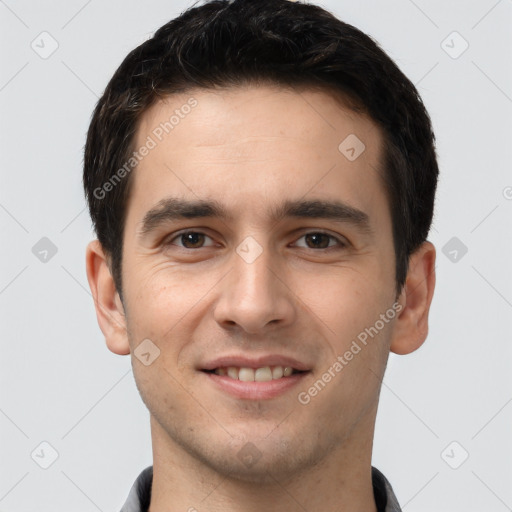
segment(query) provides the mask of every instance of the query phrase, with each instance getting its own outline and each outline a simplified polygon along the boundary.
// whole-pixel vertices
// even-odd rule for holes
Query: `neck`
[[[151,501],[149,512],[176,512],[180,511],[195,512],[259,512],[263,510],[270,512],[286,510],[313,510],[355,512],[377,512],[374,497],[371,472],[371,454],[375,417],[366,418],[367,426],[359,423],[341,447],[332,450],[327,458],[312,467],[305,467],[303,472],[285,476],[269,473],[265,481],[252,482],[238,479],[232,475],[221,474],[184,450],[170,439],[157,421],[151,416],[151,424],[153,448],[153,480]]]

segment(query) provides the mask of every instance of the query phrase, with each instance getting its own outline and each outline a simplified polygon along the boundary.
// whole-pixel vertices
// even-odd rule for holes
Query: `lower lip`
[[[242,381],[225,376],[221,376],[214,373],[202,372],[205,375],[221,390],[239,399],[258,400],[270,399],[283,394],[299,384],[302,380],[309,372],[296,373],[289,376],[269,381],[261,382]]]

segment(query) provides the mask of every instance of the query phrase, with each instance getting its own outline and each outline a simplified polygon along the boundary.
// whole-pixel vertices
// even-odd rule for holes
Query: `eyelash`
[[[319,251],[321,250],[326,251],[336,249],[346,249],[349,244],[343,241],[339,238],[329,233],[323,231],[313,230],[302,234],[299,238],[300,239],[308,235],[324,235],[337,242],[337,246],[329,246],[325,248],[316,248],[302,247],[303,249],[307,249],[315,251]],[[197,234],[204,235],[211,239],[206,233],[199,231],[190,230],[187,230],[176,233],[170,240],[164,242],[164,246],[175,245],[172,242],[177,239],[188,234]],[[192,249],[177,245],[180,249],[183,249],[188,251],[192,251],[205,248],[206,247],[201,247]]]

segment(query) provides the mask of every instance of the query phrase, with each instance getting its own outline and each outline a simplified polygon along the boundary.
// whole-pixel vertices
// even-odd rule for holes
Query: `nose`
[[[233,266],[226,279],[222,281],[222,288],[214,309],[214,318],[221,327],[231,329],[237,327],[249,334],[258,334],[265,333],[270,328],[284,327],[293,323],[296,313],[296,306],[297,300],[293,291],[289,288],[286,269],[278,260],[267,247],[254,261],[248,259],[235,252],[233,256]]]

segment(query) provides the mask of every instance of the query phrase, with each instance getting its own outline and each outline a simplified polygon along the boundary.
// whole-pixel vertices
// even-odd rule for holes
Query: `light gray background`
[[[148,414],[135,387],[129,358],[110,354],[97,324],[85,273],[84,250],[93,235],[82,192],[81,171],[83,145],[93,107],[111,75],[129,51],[192,3],[186,1],[84,0],[21,2],[0,0],[0,67],[1,149],[0,227],[2,235],[0,294],[2,338],[0,381],[0,511],[118,511],[138,473],[152,462]],[[373,462],[390,480],[405,512],[477,511],[498,512],[512,509],[512,374],[511,370],[512,267],[512,138],[512,0],[449,1],[404,0],[368,1],[326,0],[321,4],[374,37],[417,85],[432,118],[437,137],[441,173],[434,226],[430,238],[438,248],[437,279],[428,340],[420,350],[408,356],[391,356],[383,387],[376,431]],[[31,250],[42,237],[50,238],[58,251],[44,263]],[[454,262],[442,249],[455,236],[469,249]],[[52,38],[58,42],[58,49],[45,60],[31,48],[32,41],[40,53],[51,49]],[[59,458],[46,470],[39,465],[51,462],[51,450],[40,443],[45,441],[55,448]],[[465,42],[451,32],[457,31],[470,46],[456,59]]]

